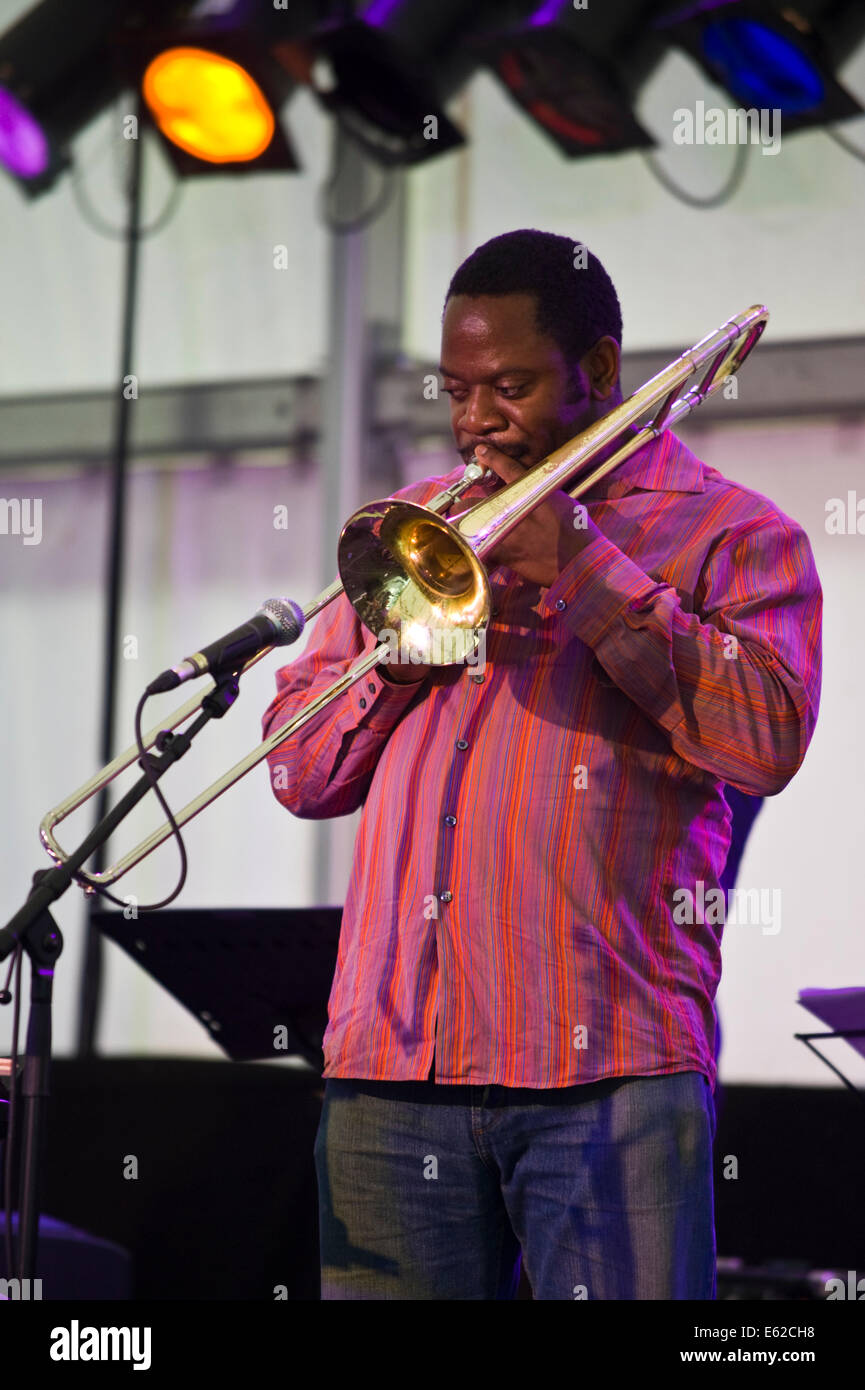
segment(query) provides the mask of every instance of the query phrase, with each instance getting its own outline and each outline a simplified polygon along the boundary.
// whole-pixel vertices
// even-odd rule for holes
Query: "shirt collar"
[[[591,489],[589,498],[618,498],[636,490],[685,492],[703,492],[705,487],[703,465],[689,449],[668,429],[658,437],[650,440]],[[631,431],[636,432],[639,427],[633,426]]]

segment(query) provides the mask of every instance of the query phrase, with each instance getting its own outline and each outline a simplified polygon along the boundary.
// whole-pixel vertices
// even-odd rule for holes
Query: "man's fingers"
[[[523,475],[524,472],[514,460],[489,445],[479,445],[475,450],[475,456],[481,465],[492,470],[504,481],[509,482]]]

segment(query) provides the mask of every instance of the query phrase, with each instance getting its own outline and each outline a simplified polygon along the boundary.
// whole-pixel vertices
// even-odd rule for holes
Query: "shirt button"
[[[461,738],[456,741],[456,745],[457,749],[465,751],[469,746],[467,740]]]
[[[476,683],[482,683],[484,680],[484,674],[477,673],[472,675],[471,679]]]
[[[452,827],[456,825],[456,817],[452,815],[448,815],[444,817],[445,824]]]
[[[452,901],[453,895],[450,890],[446,890],[439,895],[440,899],[443,903],[449,903]]]
[[[364,698],[360,698],[359,704],[362,709],[366,709],[366,701]]]
[[[368,689],[370,693],[375,693],[376,686],[371,681],[368,685]]]
[[[556,601],[555,606],[558,611],[564,611],[566,608],[566,601],[560,599]]]

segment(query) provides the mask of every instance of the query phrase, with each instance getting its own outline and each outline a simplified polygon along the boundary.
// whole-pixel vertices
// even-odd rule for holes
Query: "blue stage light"
[[[816,109],[825,99],[825,85],[819,69],[794,42],[766,25],[744,18],[712,21],[703,29],[700,40],[705,60],[716,67],[731,92],[750,106],[781,110],[784,115],[800,114]]]

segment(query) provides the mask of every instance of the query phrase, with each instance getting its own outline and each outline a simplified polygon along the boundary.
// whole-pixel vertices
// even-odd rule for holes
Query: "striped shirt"
[[[715,1087],[714,1014],[724,916],[717,884],[727,856],[731,819],[723,784],[760,797],[779,793],[799,768],[814,728],[819,703],[822,593],[804,530],[762,496],[722,477],[668,432],[646,445],[584,497],[588,542],[546,589],[501,566],[487,566],[494,601],[483,667],[441,666],[420,684],[398,686],[374,670],[268,756],[277,800],[298,816],[325,819],[362,808],[324,1037],[325,1077],[418,1080],[433,1072],[437,1082],[551,1089],[610,1077],[700,1070]],[[277,695],[263,718],[268,735],[376,643],[343,595],[320,615],[304,655],[277,673]],[[432,477],[395,495],[424,503],[446,480]],[[456,513],[483,493],[474,488],[457,503]]]

